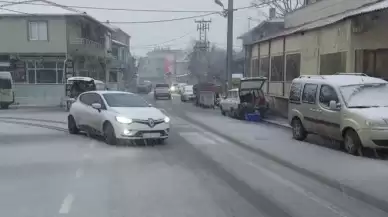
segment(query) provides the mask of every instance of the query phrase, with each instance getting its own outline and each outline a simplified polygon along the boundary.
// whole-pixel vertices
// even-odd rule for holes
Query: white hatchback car
[[[91,135],[103,135],[107,144],[115,145],[122,140],[157,140],[160,144],[169,137],[170,123],[170,119],[158,109],[150,105],[141,97],[132,93],[117,91],[89,91],[81,94],[72,105],[68,117],[68,129],[71,134],[76,134],[80,131],[84,131]]]

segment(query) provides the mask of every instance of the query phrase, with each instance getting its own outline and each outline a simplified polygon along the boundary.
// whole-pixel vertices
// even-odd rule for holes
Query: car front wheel
[[[344,148],[346,152],[352,155],[356,155],[357,154],[362,155],[361,151],[362,147],[362,145],[360,139],[358,135],[355,131],[350,129],[346,131],[344,141]]]
[[[307,133],[300,119],[296,118],[294,119],[293,119],[291,124],[292,126],[292,128],[293,138],[300,141],[304,140],[307,136]]]
[[[113,127],[110,123],[106,123],[103,128],[103,131],[104,135],[103,133],[105,140],[105,142],[110,145],[117,145],[117,140],[115,132]]]

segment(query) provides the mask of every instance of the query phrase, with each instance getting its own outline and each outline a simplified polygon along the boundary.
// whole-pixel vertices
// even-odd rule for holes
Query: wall
[[[283,38],[274,39],[269,42],[262,42],[260,45],[260,56],[261,58],[269,56],[267,55],[270,50],[271,57],[285,54],[297,53],[301,53],[300,75],[313,75],[319,74],[319,67],[320,55],[345,51],[349,51],[351,44],[350,30],[351,30],[351,20],[347,20],[342,22],[327,26],[322,28],[287,36],[285,38],[285,47],[283,43]],[[271,81],[263,87],[264,92],[267,92],[267,98],[270,103],[270,108],[279,115],[286,116],[287,112],[287,99],[290,86],[290,82],[276,81]],[[346,72],[350,70],[350,63],[348,63]],[[257,51],[252,51],[252,55],[257,55]]]
[[[14,84],[15,94],[15,104],[34,106],[32,105],[45,106],[60,106],[62,101],[65,94],[65,88],[64,84]]]
[[[308,22],[311,22],[320,19],[349,10],[357,8],[365,4],[372,3],[379,0],[322,0],[315,3],[306,6],[294,11],[294,12],[290,13],[285,16],[285,26],[286,28],[298,26]]]
[[[1,37],[0,44],[0,49],[1,53],[66,53],[67,46],[66,39],[66,25],[64,17],[2,17],[0,20]],[[28,21],[33,21],[35,20],[44,21],[48,21],[48,41],[28,41]]]
[[[352,40],[353,50],[356,49],[371,49],[388,48],[388,42],[387,38],[388,32],[387,24],[388,20],[388,13],[387,11],[383,11],[375,14],[378,18],[374,21],[365,23],[367,28],[365,32],[359,33],[352,33]]]

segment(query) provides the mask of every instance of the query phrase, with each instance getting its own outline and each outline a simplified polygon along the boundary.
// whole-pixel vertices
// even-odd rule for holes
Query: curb
[[[279,123],[279,122],[267,119],[262,119],[262,121],[269,124],[278,126],[289,129],[292,129],[292,127],[288,124]]]
[[[343,184],[339,181],[332,179],[326,177],[322,175],[298,166],[272,154],[261,149],[255,148],[244,142],[236,139],[226,134],[220,132],[202,123],[191,118],[184,114],[184,118],[212,132],[229,140],[239,146],[249,151],[251,151],[261,156],[280,164],[285,167],[295,171],[303,175],[311,178],[323,184],[338,190],[348,196],[355,198],[368,204],[384,211],[388,213],[388,201],[382,199],[366,193],[361,191],[357,189]],[[284,127],[291,128],[284,125],[277,124],[265,121],[265,122],[276,125]]]

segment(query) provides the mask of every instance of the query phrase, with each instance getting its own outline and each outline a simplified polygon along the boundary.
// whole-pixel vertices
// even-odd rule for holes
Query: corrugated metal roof
[[[351,10],[335,15],[322,19],[308,23],[298,27],[287,29],[277,34],[275,34],[252,43],[250,44],[253,44],[275,38],[293,34],[298,32],[305,31],[325,26],[338,22],[347,18],[372,12],[381,10],[386,9],[388,8],[388,0],[383,0],[383,1],[372,4],[365,6],[352,10]]]
[[[119,44],[117,45],[128,47],[128,45],[119,41],[115,40],[112,39],[112,43]]]

